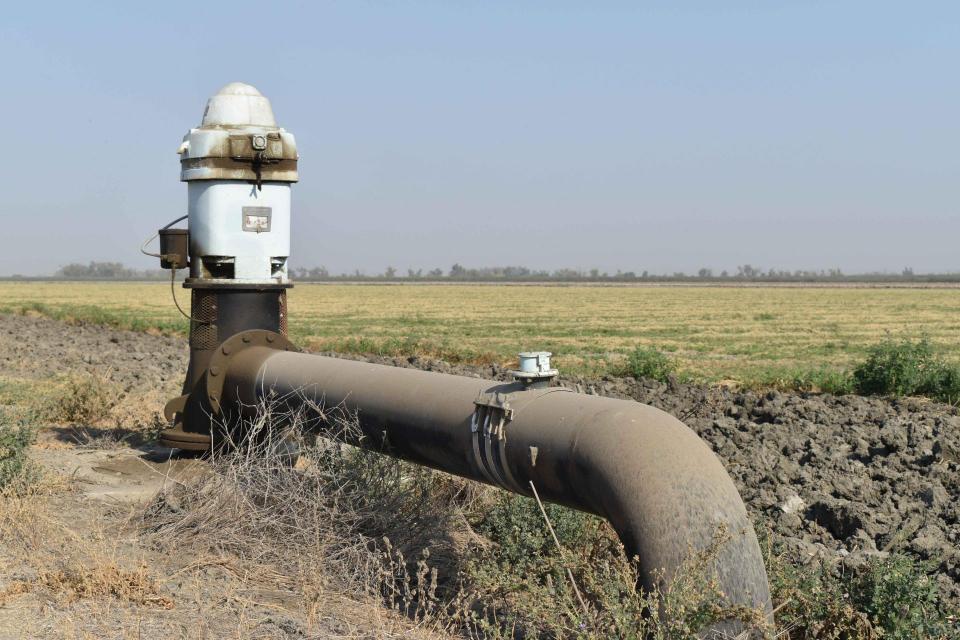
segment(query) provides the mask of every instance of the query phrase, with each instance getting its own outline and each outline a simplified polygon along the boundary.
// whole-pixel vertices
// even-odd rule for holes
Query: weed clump
[[[731,538],[724,529],[717,532],[712,543],[702,550],[691,549],[687,558],[677,570],[668,587],[646,593],[636,589],[641,579],[636,560],[627,558],[613,531],[601,519],[562,506],[538,503],[532,499],[505,493],[474,525],[492,544],[472,551],[463,573],[475,606],[468,620],[475,636],[486,638],[651,638],[657,640],[684,640],[698,636],[704,629],[723,628],[723,624],[737,621],[760,634],[769,629],[763,611],[730,605],[715,576],[714,561]]]
[[[865,361],[858,365],[853,372],[853,382],[857,392],[866,395],[925,395],[937,400],[952,403],[960,402],[960,367],[944,360],[926,337],[915,341],[908,339],[897,341],[889,339],[871,348]]]
[[[852,571],[844,571],[824,560],[798,565],[788,562],[780,555],[768,553],[768,573],[779,626],[783,630],[782,637],[788,640],[810,640],[822,638],[857,640],[928,638],[932,640],[960,640],[960,620],[949,614],[948,607],[930,574],[933,566],[901,554],[873,558],[864,566]],[[762,544],[770,548],[770,542],[761,535]]]
[[[68,378],[62,388],[51,400],[44,409],[43,413],[46,418],[58,423],[80,425],[93,425],[101,422],[110,416],[111,412],[118,404],[118,391],[104,378],[94,375],[88,375]]]
[[[35,470],[28,456],[28,450],[34,439],[34,431],[23,424],[14,424],[5,416],[0,413],[0,491],[19,491],[31,483],[35,475]]]
[[[944,613],[936,583],[929,575],[933,565],[918,562],[905,555],[893,555],[886,558],[874,560],[865,572],[853,580],[850,591],[852,600],[868,617],[873,626],[883,630],[883,637],[892,640],[908,640],[914,638],[960,638],[960,629],[955,625],[951,627]]]
[[[490,539],[497,541],[496,559],[499,565],[524,573],[539,564],[539,559],[555,552],[555,547],[540,511],[532,499],[514,494],[504,494],[482,517],[476,525],[478,531]],[[571,548],[596,538],[601,521],[585,513],[548,503],[543,506],[561,546]]]
[[[636,378],[648,378],[663,382],[667,381],[668,377],[676,371],[676,363],[670,357],[653,347],[637,346],[628,356],[625,369],[625,373]]]
[[[60,430],[79,445],[89,448],[113,448],[123,443],[134,444],[154,441],[167,423],[154,408],[162,397],[161,392],[155,389],[147,393],[134,393],[98,374],[71,375],[61,381],[58,387],[37,408],[34,417],[67,427]]]

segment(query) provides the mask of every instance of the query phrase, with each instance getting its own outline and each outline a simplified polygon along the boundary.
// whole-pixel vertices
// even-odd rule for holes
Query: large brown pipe
[[[386,453],[443,471],[529,495],[530,481],[543,499],[605,517],[616,530],[629,555],[638,557],[644,588],[654,589],[656,572],[662,571],[667,583],[692,549],[701,549],[710,543],[722,525],[734,535],[716,561],[720,588],[734,604],[770,609],[770,595],[760,548],[739,493],[718,459],[698,436],[670,414],[636,402],[579,394],[556,388],[524,390],[521,384],[509,384],[251,346],[230,358],[223,385],[224,414],[258,405],[272,395],[300,408],[311,403],[326,407],[340,406],[356,415],[368,446],[384,447]],[[511,417],[503,422],[503,439],[482,437],[484,425],[495,424],[502,413],[474,403],[480,396],[497,404],[496,391],[507,401]]]

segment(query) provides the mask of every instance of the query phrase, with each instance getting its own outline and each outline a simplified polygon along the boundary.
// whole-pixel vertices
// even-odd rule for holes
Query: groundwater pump
[[[296,144],[293,135],[276,125],[270,102],[249,84],[229,83],[208,101],[200,127],[189,130],[180,148],[181,180],[188,183],[188,229],[160,229],[162,266],[172,269],[190,268],[184,287],[191,289],[190,358],[182,395],[168,402],[164,413],[173,426],[161,434],[162,444],[190,451],[205,451],[218,444],[224,431],[235,432],[266,401],[279,398],[293,410],[310,412],[312,407],[342,407],[356,416],[363,438],[357,443],[400,458],[525,495],[532,495],[606,518],[616,531],[628,554],[638,558],[643,588],[667,585],[692,548],[705,548],[722,526],[733,535],[715,562],[720,587],[734,605],[763,608],[772,617],[769,589],[759,545],[741,498],[719,460],[698,436],[670,414],[636,402],[580,394],[549,384],[556,373],[544,352],[524,353],[512,384],[300,353],[287,337],[286,290],[291,287],[287,271],[290,242],[290,188],[298,180]],[[317,409],[314,423],[322,436],[326,417]],[[740,628],[734,623],[720,626],[726,634]]]

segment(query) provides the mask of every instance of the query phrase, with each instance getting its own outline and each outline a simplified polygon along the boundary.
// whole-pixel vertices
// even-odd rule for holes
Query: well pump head
[[[208,100],[199,126],[189,130],[179,148],[182,181],[188,184],[188,229],[160,229],[162,267],[176,269],[189,265],[190,274],[183,285],[191,290],[190,319],[190,361],[181,396],[172,399],[164,410],[174,427],[164,431],[160,440],[169,446],[201,451],[211,448],[210,416],[216,412],[221,394],[214,390],[218,372],[217,354],[226,355],[237,335],[243,344],[253,335],[268,335],[267,343],[281,341],[287,330],[285,290],[291,286],[286,265],[290,253],[291,185],[298,180],[298,154],[294,136],[278,126],[270,101],[251,85],[236,82],[227,84]]]
[[[180,146],[181,180],[188,183],[188,209],[190,240],[190,275],[186,286],[244,285],[259,286],[288,285],[287,261],[290,253],[290,185],[298,180],[298,155],[294,135],[277,126],[270,101],[251,85],[234,82],[226,85],[208,100],[200,126],[189,130]]]

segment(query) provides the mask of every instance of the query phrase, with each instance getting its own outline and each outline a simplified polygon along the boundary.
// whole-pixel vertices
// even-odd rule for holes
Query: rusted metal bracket
[[[250,165],[255,177],[254,183],[258,191],[262,190],[263,172],[264,166],[278,164],[283,160],[283,145],[281,137],[277,131],[262,134],[244,135],[231,136],[229,143],[231,160]]]
[[[186,402],[189,397],[189,393],[170,399],[163,408],[163,414],[168,423],[172,423],[174,420],[176,415],[183,412]]]

